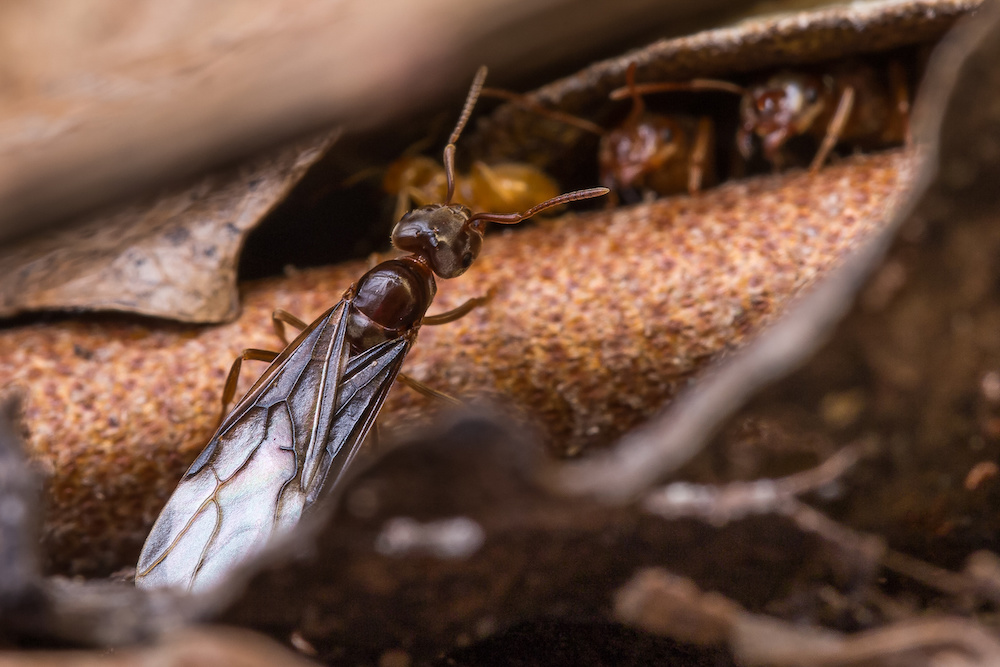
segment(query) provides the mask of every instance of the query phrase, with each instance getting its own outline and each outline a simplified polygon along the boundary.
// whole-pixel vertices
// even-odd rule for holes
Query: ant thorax
[[[381,342],[395,338],[415,328],[424,316],[436,293],[436,285],[430,268],[423,262],[411,256],[384,261],[363,275],[356,284],[353,291],[351,320],[348,326],[348,338],[352,346],[359,350],[368,349]]]

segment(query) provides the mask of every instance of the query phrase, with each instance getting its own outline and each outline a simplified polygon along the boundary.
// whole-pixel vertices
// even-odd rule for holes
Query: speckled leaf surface
[[[879,228],[910,171],[910,159],[903,153],[862,157],[812,176],[800,173],[730,184],[695,199],[676,198],[619,210],[567,217],[513,233],[494,232],[487,238],[483,256],[465,277],[442,283],[433,311],[446,310],[470,297],[497,290],[490,303],[453,324],[423,328],[403,370],[436,388],[469,401],[502,401],[542,433],[553,451],[565,457],[608,442],[656,412],[711,361],[761,331],[787,308],[795,296]],[[272,349],[277,342],[268,323],[271,310],[280,307],[308,319],[328,309],[366,266],[353,263],[246,286],[241,317],[231,325],[198,329],[126,323],[69,321],[0,332],[0,369],[5,385],[23,390],[32,450],[50,472],[49,555],[62,569],[75,562],[84,572],[127,565],[119,556],[136,548],[168,492],[213,431],[225,369],[244,347]],[[393,390],[383,415],[384,427],[408,429],[430,418],[435,406],[400,387]],[[755,201],[755,216],[740,214],[747,199]],[[634,261],[621,262],[621,254],[640,248]],[[838,214],[843,223],[830,227],[829,214]]]

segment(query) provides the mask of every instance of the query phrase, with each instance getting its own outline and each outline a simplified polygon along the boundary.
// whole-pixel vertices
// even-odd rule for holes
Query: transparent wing
[[[136,584],[141,587],[205,588],[214,584],[234,564],[259,551],[273,534],[296,523],[307,501],[299,478],[308,452],[324,446],[329,431],[343,375],[348,364],[345,337],[349,302],[344,300],[307,328],[271,365],[231,413],[180,482],[150,532],[137,565]]]
[[[337,396],[336,411],[324,441],[314,451],[316,469],[314,475],[303,474],[303,486],[307,506],[336,487],[344,472],[354,458],[374,423],[403,363],[412,342],[412,337],[404,337],[382,343],[361,354],[351,358],[343,375]]]

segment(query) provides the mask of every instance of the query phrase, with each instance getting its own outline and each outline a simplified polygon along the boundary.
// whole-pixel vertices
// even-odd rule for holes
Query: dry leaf
[[[189,322],[220,322],[234,319],[240,310],[236,283],[239,254],[246,236],[287,194],[315,162],[325,155],[340,133],[336,132],[290,146],[225,172],[200,178],[196,184],[99,213],[60,231],[9,243],[0,251],[0,264],[6,268],[0,279],[0,317],[40,309],[118,310]]]

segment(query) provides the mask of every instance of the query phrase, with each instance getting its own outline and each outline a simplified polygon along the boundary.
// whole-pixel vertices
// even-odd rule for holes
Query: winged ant
[[[591,188],[552,197],[519,213],[474,212],[454,201],[456,186],[454,162],[455,146],[484,84],[485,66],[476,75],[457,124],[444,150],[445,202],[425,205],[405,213],[392,231],[392,244],[409,254],[377,264],[349,288],[339,302],[308,325],[283,310],[274,311],[273,322],[281,338],[286,324],[302,330],[281,352],[247,349],[234,362],[223,392],[224,407],[233,398],[243,360],[270,361],[270,365],[224,419],[211,440],[184,475],[148,535],[137,564],[136,585],[143,588],[173,587],[197,592],[214,586],[233,568],[264,548],[270,539],[287,533],[307,511],[334,491],[372,427],[396,378],[430,394],[435,392],[402,375],[399,370],[421,326],[452,322],[483,302],[476,298],[450,311],[429,317],[425,314],[436,293],[435,276],[452,279],[466,272],[480,252],[486,223],[515,224],[551,207],[607,194],[607,188]]]

